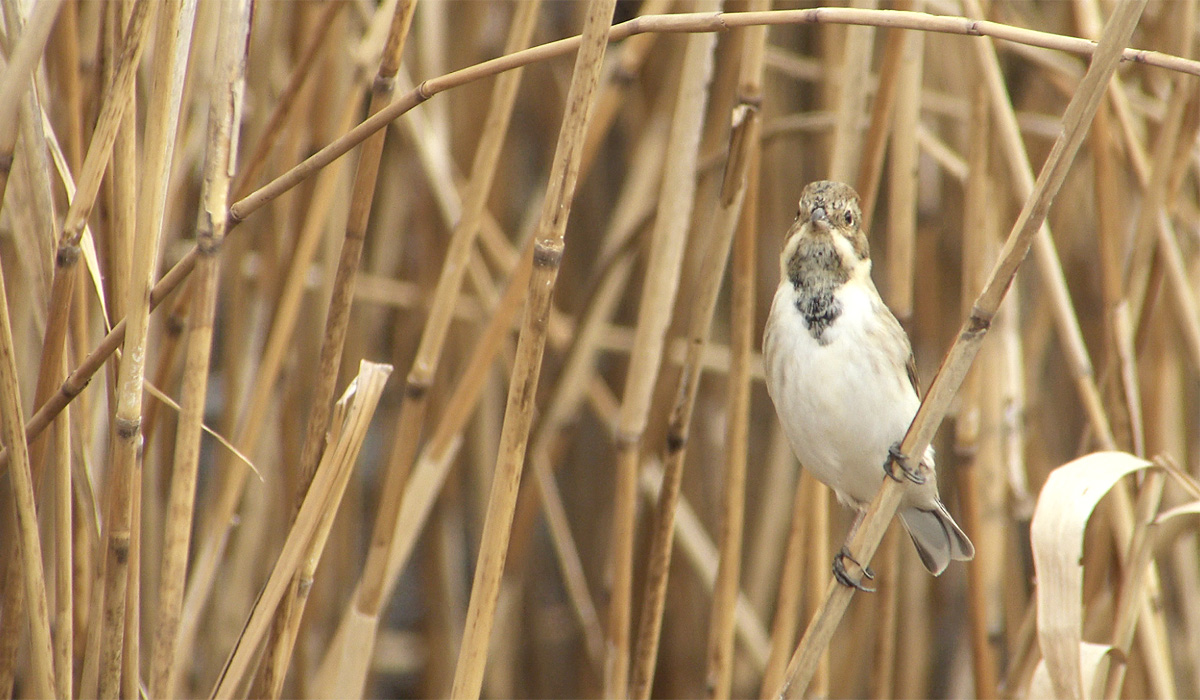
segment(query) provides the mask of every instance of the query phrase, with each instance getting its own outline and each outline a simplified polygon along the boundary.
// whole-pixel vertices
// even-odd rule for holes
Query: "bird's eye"
[[[851,211],[847,210],[844,215],[844,220],[847,226],[852,226],[854,222],[854,216]]]

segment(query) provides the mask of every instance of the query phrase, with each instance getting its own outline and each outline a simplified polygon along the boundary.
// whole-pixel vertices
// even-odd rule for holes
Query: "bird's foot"
[[[845,567],[846,559],[862,570],[862,577],[869,580],[874,580],[874,574],[870,567],[863,567],[851,554],[847,547],[843,546],[833,559],[832,569],[835,578],[841,585],[869,593],[876,589],[864,586],[861,581],[851,579]]]
[[[909,457],[900,451],[900,443],[892,443],[888,450],[888,455],[883,466],[884,474],[897,481],[905,479],[919,485],[926,483],[926,477],[917,470],[909,466]],[[897,476],[896,467],[898,467],[901,474]]]

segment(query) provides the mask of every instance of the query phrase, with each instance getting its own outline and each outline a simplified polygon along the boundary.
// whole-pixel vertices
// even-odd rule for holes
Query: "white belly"
[[[888,347],[887,333],[869,290],[855,284],[844,285],[835,295],[841,305],[841,313],[825,331],[820,342],[812,336],[795,305],[795,291],[786,281],[776,291],[763,344],[766,383],[791,446],[802,465],[835,491],[842,502],[858,506],[871,501],[880,486],[889,447],[902,439],[920,403],[901,362],[897,367],[896,353],[907,355],[907,348]],[[925,487],[907,489],[906,501],[923,501],[928,489],[936,499],[936,487],[932,482]],[[927,464],[932,465],[932,451],[927,454]]]

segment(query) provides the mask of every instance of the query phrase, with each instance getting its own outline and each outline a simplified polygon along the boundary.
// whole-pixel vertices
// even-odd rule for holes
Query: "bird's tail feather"
[[[941,574],[951,560],[967,561],[974,557],[974,546],[955,522],[942,503],[938,501],[935,509],[924,509],[916,507],[905,508],[899,513],[901,520],[909,534],[925,567],[935,576]]]

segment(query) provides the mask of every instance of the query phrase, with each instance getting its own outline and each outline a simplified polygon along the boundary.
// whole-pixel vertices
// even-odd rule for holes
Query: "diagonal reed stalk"
[[[588,8],[542,211],[535,240],[529,290],[508,397],[493,485],[489,500],[462,644],[455,672],[452,696],[469,700],[479,697],[487,650],[507,547],[541,364],[551,298],[563,254],[565,230],[578,178],[584,138],[593,108],[615,2],[611,0],[594,0]]]
[[[923,454],[958,391],[997,310],[1045,219],[1046,213],[1070,166],[1145,5],[1145,0],[1123,4],[1114,12],[1107,23],[1089,68],[1062,118],[1062,130],[1039,175],[1032,196],[1028,198],[986,283],[953,345],[948,352],[901,445],[903,454]],[[823,601],[790,663],[782,685],[773,696],[791,698],[803,696],[819,656],[827,646],[850,601],[854,589],[830,581]],[[864,565],[869,562],[898,506],[903,486],[886,478],[849,547],[852,556]]]
[[[348,481],[387,378],[392,370],[391,366],[362,361],[358,375],[342,399],[350,404],[341,414],[345,421],[334,430],[336,438],[322,454],[322,458],[269,577],[263,588],[210,696],[222,700],[234,697],[248,670],[258,648],[270,629],[275,613],[298,569],[320,555],[328,530],[341,502]]]

